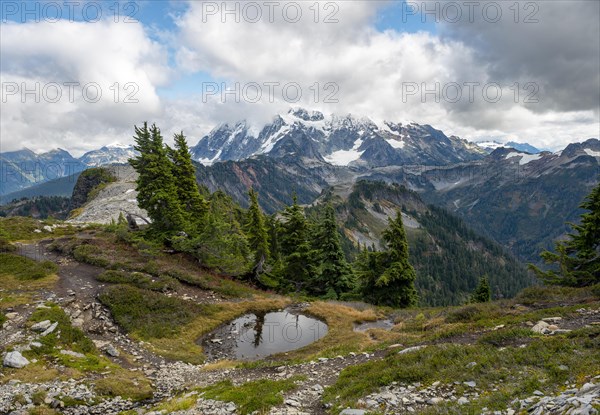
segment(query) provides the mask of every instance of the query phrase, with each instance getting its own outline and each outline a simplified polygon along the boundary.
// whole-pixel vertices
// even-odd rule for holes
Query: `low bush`
[[[99,296],[100,301],[110,309],[117,323],[130,332],[134,332],[146,339],[151,338],[172,337],[179,332],[180,327],[192,321],[195,316],[202,311],[202,306],[173,297],[169,297],[155,292],[127,285],[116,285],[109,288]]]

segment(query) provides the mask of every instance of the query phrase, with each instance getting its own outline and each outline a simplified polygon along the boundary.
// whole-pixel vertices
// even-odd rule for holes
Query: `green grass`
[[[392,352],[385,359],[351,367],[344,370],[335,384],[325,390],[324,400],[342,407],[355,404],[358,399],[394,382],[410,384],[416,382],[427,384],[437,381],[448,384],[475,380],[479,388],[489,391],[496,387],[498,392],[492,392],[473,403],[470,409],[475,412],[485,406],[493,410],[505,408],[514,398],[530,396],[533,391],[538,389],[546,393],[553,393],[567,382],[577,382],[587,376],[592,376],[600,372],[600,353],[599,342],[600,328],[575,330],[567,336],[537,337],[532,339],[527,347],[511,347],[499,349],[489,344],[498,340],[523,336],[524,332],[508,330],[487,338],[475,345],[447,344],[427,347],[419,351],[402,355]],[[466,406],[462,408],[463,413],[471,413]],[[477,364],[471,368],[466,367],[471,361]],[[567,366],[569,370],[560,370],[561,365]]]
[[[504,328],[488,332],[482,335],[478,340],[479,343],[486,344],[499,347],[513,345],[517,343],[523,344],[524,340],[535,336],[534,335],[530,328],[524,327],[513,327],[511,328]]]
[[[101,267],[107,267],[110,265],[110,261],[106,259],[101,256],[101,250],[97,246],[88,244],[84,244],[75,246],[72,252],[73,257],[78,261]]]
[[[52,219],[40,220],[29,217],[20,217],[16,217],[0,218],[0,238],[4,238],[7,242],[34,240],[50,237],[54,237],[74,234],[78,230],[71,225],[66,225],[57,227],[50,233],[43,230],[39,233],[33,232],[37,229],[41,229],[46,225],[51,226],[55,224],[63,225],[61,221]]]
[[[58,322],[58,326],[54,332],[38,340],[43,344],[41,348],[34,348],[29,353],[39,356],[43,356],[47,354],[56,354],[56,346],[63,346],[78,353],[88,354],[92,354],[96,352],[95,345],[85,334],[82,330],[72,326],[69,318],[59,306],[52,304],[47,304],[50,308],[39,308],[32,314],[29,320],[33,323],[49,320],[52,322]],[[66,358],[70,356],[62,355]]]
[[[119,375],[108,376],[98,380],[95,383],[95,390],[97,394],[108,397],[114,397],[119,396],[125,399],[130,399],[133,401],[140,401],[148,399],[152,397],[152,388],[149,381],[145,378],[141,378],[133,372],[128,372],[123,370]]]
[[[255,381],[248,382],[235,387],[229,379],[199,390],[203,395],[206,398],[227,402],[232,402],[237,405],[239,413],[244,414],[249,414],[255,411],[262,413],[266,413],[269,408],[283,403],[283,393],[293,389],[297,386],[295,382],[301,379],[300,377],[293,377],[288,379],[279,381],[263,379]]]
[[[236,298],[243,297],[247,298],[263,293],[233,279],[216,275],[198,266],[196,261],[183,254],[164,254],[165,246],[159,246],[154,242],[148,242],[140,235],[125,231],[126,236],[121,236],[117,233],[110,231],[110,225],[104,227],[105,231],[96,233],[94,239],[84,241],[74,238],[65,238],[54,242],[49,248],[67,255],[71,255],[78,261],[121,272],[139,272],[151,275],[153,278],[171,281],[176,280],[182,283],[200,288],[204,290],[210,290],[228,297]]]
[[[38,262],[24,257],[8,253],[0,253],[0,276],[12,276],[21,281],[38,280],[54,274],[58,271],[58,266],[55,264],[49,261]]]
[[[138,288],[154,291],[159,291],[163,292],[170,291],[177,291],[180,285],[177,280],[165,275],[154,278],[150,275],[138,272],[129,272],[123,271],[109,270],[104,272],[96,277],[97,281],[118,284],[126,284],[134,286]]]
[[[144,339],[153,338],[172,337],[178,334],[181,327],[193,320],[196,315],[208,311],[208,306],[202,306],[173,297],[168,297],[161,294],[127,285],[118,285],[110,287],[99,296],[100,301],[109,308],[116,322],[129,332],[134,332]]]

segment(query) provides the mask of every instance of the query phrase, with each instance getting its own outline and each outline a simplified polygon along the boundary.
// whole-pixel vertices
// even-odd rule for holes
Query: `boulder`
[[[532,327],[532,330],[533,332],[543,334],[547,332],[549,324],[544,321],[539,321],[537,324]]]
[[[17,351],[13,351],[6,354],[3,362],[4,366],[14,368],[22,368],[30,363],[25,357],[21,355],[21,353]]]
[[[108,355],[114,357],[119,357],[120,355],[119,351],[111,344],[108,344],[105,350]]]

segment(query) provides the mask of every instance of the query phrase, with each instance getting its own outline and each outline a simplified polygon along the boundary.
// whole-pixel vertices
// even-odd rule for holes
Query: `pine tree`
[[[417,295],[414,283],[417,275],[408,260],[408,245],[405,231],[403,225],[401,212],[397,212],[396,219],[390,218],[388,228],[384,231],[383,238],[387,248],[384,252],[368,252],[366,260],[362,258],[359,266],[361,271],[363,296],[366,300],[377,304],[398,307],[408,307],[417,303]]]
[[[250,250],[254,253],[254,260],[252,273],[254,278],[258,280],[261,274],[265,273],[265,265],[268,260],[270,255],[269,246],[268,230],[265,221],[264,215],[260,208],[258,201],[258,196],[254,189],[250,189],[249,193],[250,205],[248,210],[245,228]]]
[[[179,202],[183,209],[187,222],[191,224],[191,229],[188,231],[196,232],[202,228],[205,216],[208,209],[208,204],[200,192],[196,177],[196,173],[186,139],[183,132],[174,136],[175,148],[169,150],[169,156],[173,164],[173,173],[177,190],[177,194]]]
[[[250,252],[247,239],[242,230],[237,217],[238,213],[238,207],[232,199],[221,191],[217,191],[210,196],[209,210],[206,215],[206,224],[198,236],[186,238],[175,238],[174,249],[189,253],[199,260],[202,266],[216,269],[223,273],[234,276],[246,275],[249,271],[250,257]]]
[[[487,302],[491,301],[491,288],[487,276],[481,277],[477,287],[471,296],[471,302],[476,303],[480,303]]]
[[[334,299],[343,293],[348,292],[354,287],[354,278],[352,270],[345,258],[340,241],[340,237],[335,219],[335,213],[332,203],[327,204],[323,218],[319,224],[313,243],[319,264],[313,291],[320,294],[327,294],[327,297]]]
[[[556,252],[545,251],[540,254],[545,263],[558,265],[558,270],[543,271],[531,264],[529,266],[542,281],[551,284],[574,286],[585,286],[600,283],[600,182],[585,199],[580,208],[590,211],[581,215],[581,225],[570,224],[574,232],[569,235],[569,240],[556,242],[555,247]]]
[[[282,214],[283,220],[280,226],[280,245],[283,258],[282,273],[287,283],[299,291],[307,287],[313,272],[313,264],[312,251],[308,237],[309,233],[309,224],[305,217],[303,208],[298,204],[296,195],[294,193],[293,200],[293,204],[285,208]]]
[[[162,237],[166,239],[185,228],[185,223],[182,209],[177,196],[177,190],[172,172],[173,166],[167,155],[160,130],[154,124],[149,130],[146,122],[142,128],[135,127],[136,136],[134,137],[136,144],[134,148],[140,153],[138,157],[129,160],[134,169],[138,172],[137,187],[138,194],[137,198],[139,206],[147,211],[152,223],[150,228]]]

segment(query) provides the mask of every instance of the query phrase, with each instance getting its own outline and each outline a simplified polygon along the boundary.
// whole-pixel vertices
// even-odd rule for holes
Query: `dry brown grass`
[[[38,383],[51,381],[57,379],[67,378],[63,375],[62,377],[57,369],[49,368],[39,361],[38,363],[31,364],[23,369],[19,369],[3,368],[3,376],[0,381],[0,384],[4,384],[11,380],[18,380],[25,383]]]
[[[321,319],[327,323],[328,327],[328,334],[316,342],[315,342],[301,349],[278,356],[285,359],[304,360],[312,359],[318,357],[331,357],[364,350],[374,344],[368,334],[354,331],[355,323],[369,321],[373,321],[385,317],[382,313],[372,308],[361,311],[351,307],[331,302],[318,301],[311,304],[307,311],[311,314]]]

